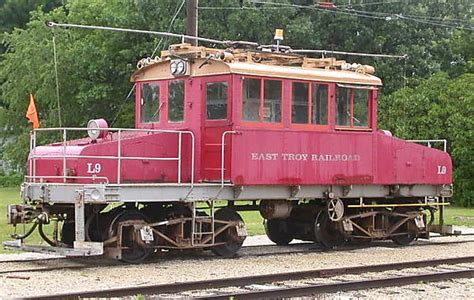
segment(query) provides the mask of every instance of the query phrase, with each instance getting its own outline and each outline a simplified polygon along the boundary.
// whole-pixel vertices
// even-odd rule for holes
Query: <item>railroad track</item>
[[[465,257],[386,264],[324,269],[285,273],[272,274],[187,282],[120,288],[94,291],[27,297],[23,299],[74,299],[96,297],[122,297],[140,294],[145,295],[154,295],[180,297],[226,299],[230,297],[263,298],[299,296],[338,291],[345,291],[378,287],[383,287],[430,281],[438,281],[456,278],[472,277],[474,273],[474,256]],[[400,271],[404,271],[399,275],[383,275],[376,278],[371,277],[360,280],[349,280],[338,277],[357,274],[361,276],[375,272]],[[434,271],[419,273],[413,271],[422,268],[434,268]],[[224,288],[234,287],[235,291],[227,293]],[[300,282],[296,287],[294,281]]]
[[[401,246],[394,244],[390,241],[373,241],[367,244],[351,245],[342,246],[335,249],[323,249],[329,251],[346,251],[354,249],[359,249],[369,247],[374,247],[379,246],[397,248],[401,247]],[[274,248],[283,247],[287,249],[293,248],[297,248],[302,246],[307,245],[309,250],[323,250],[322,248],[312,242],[302,242],[290,244],[286,246],[279,246],[274,244],[262,245],[253,245],[245,246],[241,249],[259,248],[263,247],[270,248]],[[63,257],[52,257],[48,258],[40,258],[22,259],[4,260],[0,260],[0,264],[5,263],[13,263],[36,262],[50,261],[61,260],[70,260],[71,258]],[[459,244],[469,242],[474,242],[474,238],[473,240],[455,241],[441,242],[431,243],[430,240],[425,241],[423,244],[418,244],[410,245],[409,247],[429,246],[433,245],[448,244]],[[289,250],[289,251],[273,252],[277,254],[292,253],[296,253]],[[458,235],[455,237],[470,236],[474,236],[474,232],[473,234],[464,234]],[[445,238],[445,236],[431,236],[430,239]],[[261,254],[252,254],[252,256],[267,255],[265,252]],[[73,259],[82,259],[80,258],[72,258]],[[185,251],[179,251],[182,253]]]
[[[60,257],[59,258],[20,260],[0,261],[0,275],[6,274],[25,273],[46,272],[62,270],[79,270],[102,267],[107,267],[124,266],[127,264],[113,260],[100,260],[94,257],[68,258]],[[240,255],[234,258],[237,259],[251,257],[258,257],[278,255],[284,255],[313,253],[317,251],[324,252],[344,252],[375,247],[380,246],[392,248],[398,248],[402,247],[386,241],[384,242],[374,242],[364,245],[348,245],[339,247],[335,249],[324,249],[312,243],[299,243],[286,246],[269,245],[244,247]],[[179,252],[166,254],[161,257],[154,257],[141,264],[156,264],[163,259],[170,260],[174,259],[183,260],[190,260],[198,258],[202,260],[216,260],[215,256],[211,254],[198,256],[194,250],[187,253]],[[457,241],[430,243],[429,242],[421,244],[411,245],[408,247],[418,247],[460,244],[474,242],[474,240],[468,240],[466,241]],[[256,248],[264,248],[268,249],[277,248],[277,251],[273,251],[258,253],[251,253]],[[17,269],[8,268],[8,264],[22,265],[23,268]],[[52,266],[47,264],[61,264]]]

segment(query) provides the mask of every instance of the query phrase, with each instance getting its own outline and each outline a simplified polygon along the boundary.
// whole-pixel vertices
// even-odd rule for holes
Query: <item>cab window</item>
[[[369,127],[370,113],[369,101],[371,94],[371,89],[338,86],[336,92],[337,96],[336,101],[337,110],[336,119],[336,125],[346,127]]]
[[[260,83],[260,79],[245,78],[243,84],[243,120],[248,121],[260,121],[260,97],[261,93],[260,91],[261,87]]]
[[[263,80],[264,84],[264,99],[263,120],[264,122],[277,123],[281,122],[281,112],[282,90],[282,82],[274,80]]]
[[[168,120],[171,122],[179,122],[184,120],[184,105],[185,89],[185,85],[183,80],[175,80],[173,81],[169,81],[168,90]]]
[[[245,78],[243,81],[243,95],[242,99],[243,112],[242,117],[244,121],[272,123],[281,123],[281,117],[282,87],[282,81],[280,80],[257,79],[253,78]]]
[[[292,124],[299,124],[326,125],[328,124],[328,85],[326,84],[299,82],[292,82]]]
[[[141,89],[141,122],[144,123],[159,122],[159,110],[160,102],[159,104],[160,89],[160,85],[157,83],[143,83]]]
[[[292,123],[299,124],[304,124],[308,123],[309,93],[309,83],[293,82],[292,87]]]
[[[311,100],[312,98],[311,111],[311,124],[325,125],[329,124],[328,123],[328,85],[322,84],[312,83],[312,95]]]
[[[207,119],[212,120],[227,119],[227,102],[228,96],[227,92],[228,88],[227,82],[211,82],[207,84],[206,99],[206,103]]]

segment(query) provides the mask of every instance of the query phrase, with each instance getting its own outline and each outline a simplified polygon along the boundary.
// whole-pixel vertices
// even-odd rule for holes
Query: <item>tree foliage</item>
[[[268,4],[234,0],[199,0],[200,7],[212,7],[218,9],[200,9],[199,14],[199,30],[201,36],[230,40],[249,40],[264,44],[272,43],[275,28],[284,28],[286,43],[294,48],[321,49],[376,53],[407,54],[407,60],[339,57],[343,59],[375,65],[378,76],[384,80],[383,96],[380,100],[381,123],[401,137],[449,137],[455,159],[457,188],[472,193],[472,184],[464,183],[463,178],[473,181],[472,173],[466,171],[473,154],[466,148],[461,147],[462,139],[472,138],[472,128],[466,128],[466,111],[458,111],[448,118],[447,101],[454,112],[457,107],[447,100],[450,96],[467,99],[471,90],[456,91],[454,85],[462,86],[473,72],[473,32],[461,29],[472,24],[471,5],[464,1],[445,1],[435,2],[428,0],[391,2],[369,5],[368,1],[351,0],[351,10],[342,13],[320,10],[312,5],[313,1],[299,0],[265,1],[283,4],[278,7]],[[133,96],[127,98],[132,87],[129,78],[138,60],[179,41],[144,35],[73,29],[47,28],[44,22],[52,20],[57,22],[98,25],[185,33],[185,7],[179,11],[183,1],[171,0],[0,0],[0,29],[6,32],[0,58],[0,128],[8,128],[7,133],[17,136],[17,143],[7,146],[2,155],[17,165],[23,165],[27,155],[29,126],[24,116],[28,102],[28,94],[33,93],[36,99],[42,125],[46,127],[59,125],[59,113],[63,126],[83,126],[90,118],[103,117],[115,126],[133,126]],[[53,52],[53,37],[56,45],[59,91],[60,112],[56,96],[55,66]],[[342,7],[350,2],[342,0],[335,3]],[[438,84],[439,88],[430,91],[430,84]],[[400,16],[410,16],[418,21],[406,19]],[[432,23],[440,23],[448,26],[439,26]],[[409,106],[411,100],[416,104]]]

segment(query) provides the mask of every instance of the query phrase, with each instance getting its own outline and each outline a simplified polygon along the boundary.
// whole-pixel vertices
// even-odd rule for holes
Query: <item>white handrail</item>
[[[443,151],[446,152],[447,152],[447,140],[445,139],[428,139],[424,140],[420,139],[421,140],[407,140],[408,142],[421,143],[426,143],[429,148],[433,147],[432,146],[432,143],[443,143]]]
[[[85,176],[67,176],[67,158],[82,158],[105,159],[117,160],[117,184],[121,184],[121,164],[122,160],[141,160],[164,161],[177,161],[178,167],[178,174],[177,183],[181,185],[182,169],[182,142],[183,134],[187,134],[191,136],[191,186],[194,185],[195,151],[195,137],[193,131],[183,130],[140,129],[130,128],[108,128],[102,130],[112,131],[116,131],[118,135],[117,146],[117,156],[101,155],[66,155],[67,139],[67,131],[85,131],[89,130],[88,128],[70,127],[60,127],[56,128],[42,128],[34,129],[31,135],[30,142],[30,171],[33,176],[26,176],[25,178],[35,180],[39,178],[60,178],[65,182],[70,178],[92,178]],[[178,135],[178,152],[177,157],[160,157],[122,156],[122,132],[126,132],[124,131],[151,133],[170,133]],[[52,131],[62,131],[63,135],[62,142],[62,155],[48,155],[47,158],[58,158],[62,159],[63,169],[63,176],[36,176],[36,162],[37,158],[42,158],[46,156],[36,155],[36,148],[37,132],[50,132]],[[109,179],[105,177],[109,183]]]
[[[39,179],[62,179],[65,177],[67,178],[65,179],[89,179],[94,181],[97,180],[103,180],[106,185],[107,183],[108,185],[109,181],[108,177],[103,176],[30,176],[26,175],[25,178],[30,179],[34,179],[32,180]]]
[[[226,135],[231,134],[235,134],[238,132],[236,131],[224,131],[221,137],[221,189],[224,185],[225,178],[224,177],[225,165],[225,139]]]

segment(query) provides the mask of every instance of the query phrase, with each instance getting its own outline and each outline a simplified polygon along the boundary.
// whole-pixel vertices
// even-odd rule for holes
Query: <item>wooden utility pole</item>
[[[187,0],[187,6],[186,10],[187,16],[187,29],[186,34],[190,36],[198,36],[198,0]],[[198,41],[196,40],[188,40],[187,42],[194,46],[198,46]]]

